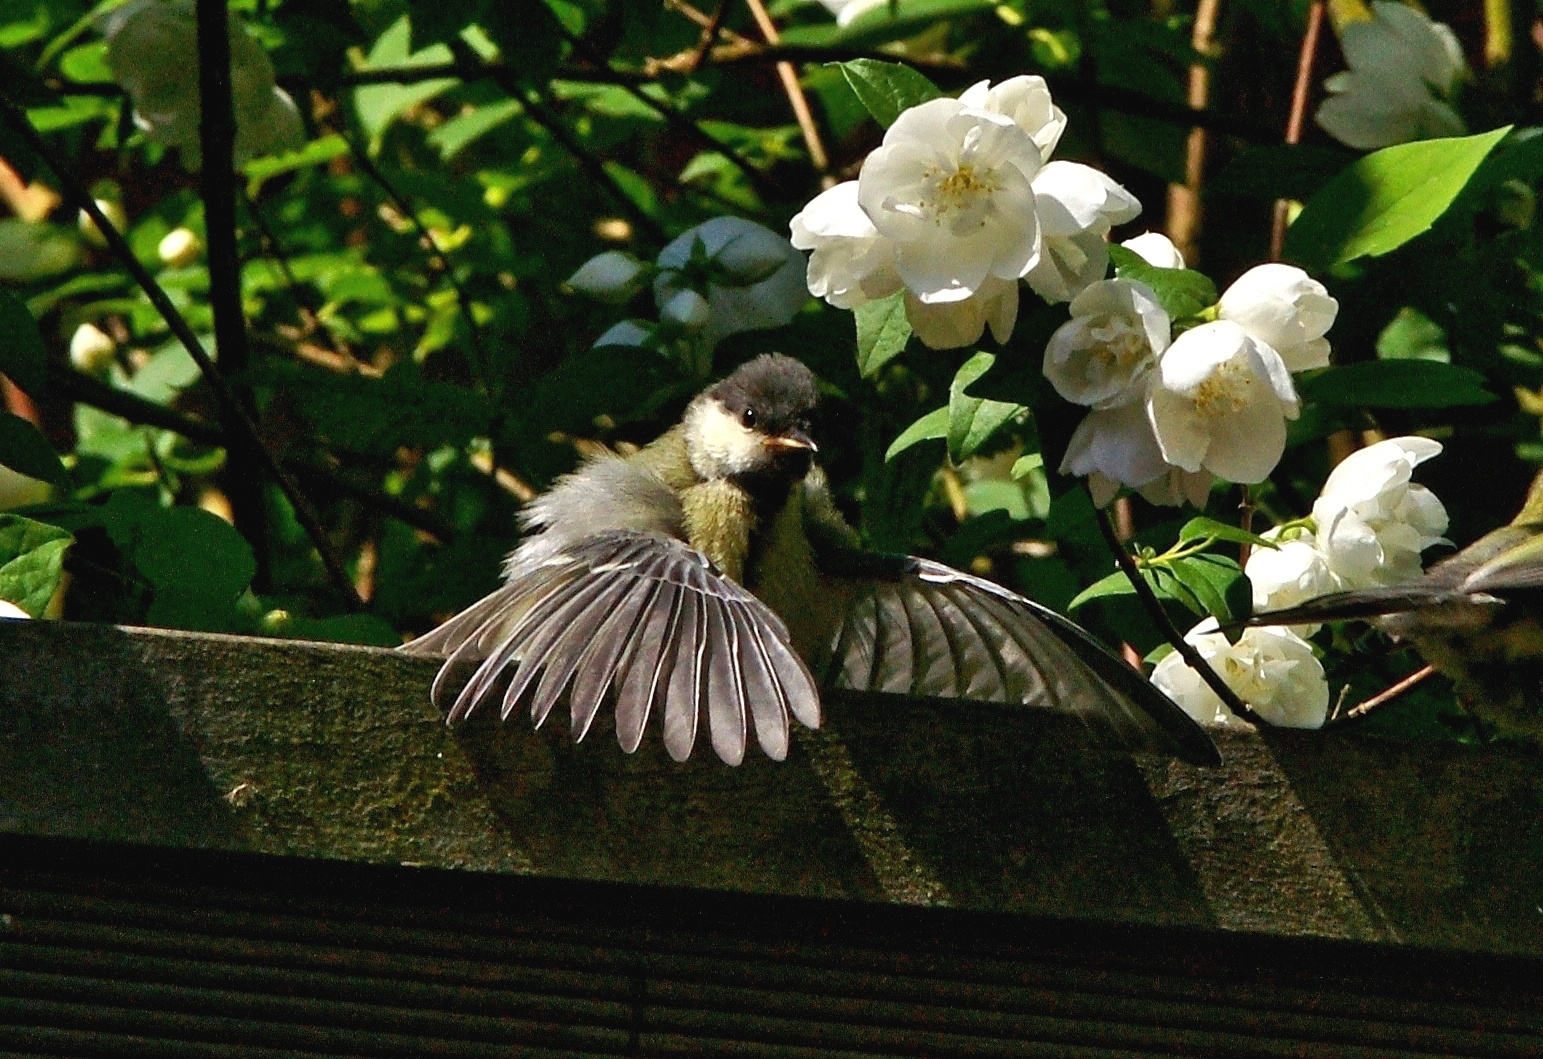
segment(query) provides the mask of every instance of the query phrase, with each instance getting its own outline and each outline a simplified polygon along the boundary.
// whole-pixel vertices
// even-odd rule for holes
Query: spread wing
[[[1035,705],[1077,715],[1108,743],[1125,749],[1166,751],[1198,764],[1220,764],[1220,756],[1207,734],[1172,701],[1075,623],[996,584],[914,556],[862,556],[861,592],[834,639],[834,679],[838,686],[862,690]]]
[[[813,678],[790,646],[786,627],[761,601],[716,571],[705,557],[679,540],[655,532],[613,531],[585,538],[519,572],[508,584],[404,649],[417,655],[449,655],[433,685],[433,699],[454,724],[485,703],[498,705],[504,719],[526,702],[538,728],[560,701],[568,702],[575,741],[584,738],[603,703],[615,702],[617,739],[627,753],[637,750],[650,717],[662,712],[665,747],[676,761],[689,757],[704,713],[715,753],[730,765],[742,762],[750,725],[767,756],[783,760],[789,745],[789,714],[813,729],[820,724],[820,706]]]

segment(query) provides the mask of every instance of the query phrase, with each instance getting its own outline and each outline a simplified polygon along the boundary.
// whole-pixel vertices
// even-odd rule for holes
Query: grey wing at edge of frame
[[[868,554],[843,556],[850,569],[829,571],[861,580],[866,587],[845,618],[833,647],[831,678],[838,687],[868,691],[1034,705],[1078,716],[1102,743],[1122,750],[1161,752],[1198,765],[1219,765],[1222,759],[1213,741],[1198,724],[1140,674],[1069,619],[1000,586],[935,562],[908,556]]]
[[[730,765],[742,762],[750,728],[767,756],[781,761],[789,751],[789,716],[814,729],[820,725],[820,703],[813,676],[791,647],[786,627],[759,599],[717,572],[705,557],[679,540],[655,532],[613,531],[585,538],[516,575],[508,584],[401,650],[419,656],[448,656],[433,684],[433,699],[453,725],[480,707],[498,708],[504,720],[525,703],[539,728],[559,702],[567,701],[574,741],[584,738],[603,704],[614,701],[617,739],[628,754],[638,749],[651,716],[662,715],[665,748],[677,762],[688,758],[704,719],[714,752]]]

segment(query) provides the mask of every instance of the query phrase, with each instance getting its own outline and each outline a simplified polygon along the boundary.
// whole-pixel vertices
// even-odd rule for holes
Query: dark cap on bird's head
[[[686,416],[688,454],[697,472],[709,479],[775,471],[781,475],[802,476],[817,447],[810,435],[810,418],[819,400],[814,374],[797,359],[774,353],[756,357],[704,392],[694,401]]]

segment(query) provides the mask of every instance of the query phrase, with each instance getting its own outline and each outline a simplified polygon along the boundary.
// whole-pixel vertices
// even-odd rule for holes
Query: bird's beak
[[[767,437],[764,443],[768,448],[776,449],[805,450],[815,454],[819,451],[815,442],[802,431],[795,429],[782,434],[774,435]]]

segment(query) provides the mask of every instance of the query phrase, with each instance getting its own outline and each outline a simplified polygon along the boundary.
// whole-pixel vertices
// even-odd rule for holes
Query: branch
[[[227,0],[197,0],[196,9],[199,70],[200,126],[199,135],[202,158],[201,191],[204,200],[210,304],[214,320],[215,346],[225,370],[240,378],[251,366],[241,291],[233,176],[236,127],[232,94]],[[225,410],[225,434],[231,439],[225,476],[235,527],[250,543],[257,561],[256,586],[261,592],[269,588],[269,556],[266,512],[260,460],[232,421],[235,409]],[[250,390],[233,386],[233,396],[244,416],[256,416]]]
[[[1309,9],[1307,23],[1299,51],[1297,72],[1284,142],[1290,146],[1300,142],[1308,97],[1311,89],[1313,69],[1326,6],[1325,0],[1314,0]],[[1274,206],[1270,247],[1270,260],[1279,260],[1283,248],[1289,213],[1289,202],[1279,199]]]
[[[110,250],[138,284],[197,365],[223,410],[231,413],[231,423],[253,447],[263,465],[295,511],[296,517],[320,556],[335,587],[349,605],[359,610],[364,607],[327,538],[314,509],[262,440],[253,421],[238,402],[227,381],[209,357],[189,325],[110,221],[104,216],[86,187],[74,176],[23,112],[6,96],[0,94],[0,119],[26,142],[55,175],[68,200],[91,218],[107,242]]]
[[[226,447],[225,434],[219,426],[163,406],[129,391],[118,389],[96,378],[50,362],[47,380],[50,389],[74,401],[120,417],[134,424],[151,426],[177,433],[192,441],[215,447]]]
[[[1221,678],[1192,644],[1185,639],[1119,539],[1106,513],[1101,513],[1096,519],[1109,547],[1141,602],[1166,639],[1189,665],[1236,716],[1258,725],[1267,725]]]
[[[523,103],[529,117],[547,131],[575,160],[591,180],[606,188],[636,228],[647,233],[650,238],[661,245],[669,242],[670,238],[663,228],[632,199],[605,167],[603,161],[588,150],[577,136],[533,88],[522,90],[512,77],[496,75],[501,87]]]
[[[469,299],[443,251],[439,249],[432,236],[411,205],[386,177],[351,136],[343,134],[352,156],[361,169],[383,190],[399,212],[412,224],[429,256],[430,264],[451,286],[456,298],[459,312],[469,331],[469,337],[480,371],[487,364],[478,326],[473,315]]]

